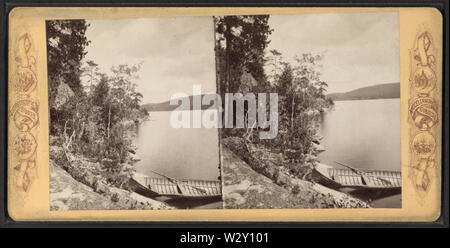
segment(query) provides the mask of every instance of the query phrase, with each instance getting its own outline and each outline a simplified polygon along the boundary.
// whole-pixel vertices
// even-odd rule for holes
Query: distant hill
[[[146,109],[146,110],[150,112],[163,111],[172,111],[176,109],[177,107],[181,105],[181,101],[177,102],[180,104],[176,105],[170,105],[170,101],[171,100],[159,103],[151,103],[143,104],[142,107]],[[190,108],[180,109],[183,110],[192,110],[193,108],[193,96],[189,96],[190,106]],[[201,108],[203,110],[207,109],[212,106],[210,105],[202,105]],[[201,95],[202,99],[206,95]],[[180,101],[183,98],[179,98]]]
[[[380,84],[361,88],[347,92],[341,93],[333,93],[326,95],[334,101],[355,100],[381,99],[400,98],[400,83],[388,83],[386,84]]]

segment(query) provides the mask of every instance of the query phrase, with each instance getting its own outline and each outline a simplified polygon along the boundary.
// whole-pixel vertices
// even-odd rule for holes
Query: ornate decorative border
[[[439,121],[438,106],[435,96],[436,92],[437,79],[436,72],[436,55],[432,37],[429,31],[420,31],[416,36],[413,47],[410,51],[410,96],[408,106],[408,120],[411,124],[409,133],[410,137],[410,169],[409,177],[413,184],[415,191],[420,198],[424,198],[427,195],[435,177],[436,171],[435,163],[436,159],[436,126]]]
[[[177,221],[293,221],[316,221],[377,222],[381,221],[400,222],[431,222],[439,218],[441,211],[441,160],[442,88],[442,31],[443,19],[439,10],[431,8],[342,8],[338,10],[331,8],[158,8],[124,8],[120,7],[102,8],[94,7],[50,8],[22,7],[12,9],[9,14],[8,43],[8,157],[7,200],[9,217],[18,221]],[[404,175],[402,182],[402,209],[377,208],[346,212],[331,209],[287,210],[280,209],[264,210],[189,211],[177,210],[145,211],[129,211],[113,210],[88,212],[80,211],[50,211],[48,203],[49,192],[48,141],[48,125],[45,26],[45,20],[70,18],[77,19],[173,17],[192,16],[276,14],[308,14],[338,12],[376,12],[379,11],[397,11],[399,15],[400,80],[401,84],[402,171]],[[412,107],[415,99],[427,97],[418,94],[414,88],[414,77],[416,68],[423,68],[423,75],[430,76],[427,66],[436,73],[437,83],[428,95],[429,99],[420,100]],[[15,139],[20,140],[21,130],[33,136],[36,141],[35,152],[29,158],[19,157],[13,146]],[[413,150],[413,139],[421,132],[429,133],[435,140],[434,155],[426,156],[419,141],[416,146],[422,156],[416,156]],[[421,56],[416,57],[412,54],[424,54],[419,48],[419,43],[424,41],[426,45],[420,45],[425,49],[425,66],[421,65]],[[18,76],[30,75],[29,70],[37,77],[30,76],[21,87],[15,88],[16,84],[20,85]],[[426,111],[434,107],[420,108],[428,105],[438,107],[435,123],[426,120],[433,120],[433,113]],[[23,63],[19,54],[25,54],[27,58]],[[429,33],[419,39],[424,30]],[[422,118],[426,112],[431,118]],[[416,141],[422,140],[419,135]],[[411,74],[411,82],[407,82]],[[432,58],[427,55],[433,55],[436,59]],[[22,66],[22,73],[18,72]]]
[[[14,101],[10,103],[11,107],[9,111],[9,122],[14,124],[13,139],[9,141],[12,152],[16,155],[12,165],[14,169],[14,185],[21,191],[28,192],[34,177],[32,172],[36,166],[36,152],[38,144],[36,138],[37,128],[39,125],[39,103],[36,91],[38,81],[36,71],[36,58],[32,38],[28,32],[25,32],[16,39],[16,45],[14,48],[14,54],[15,64],[13,65],[15,70],[15,76],[12,83],[12,91],[16,97],[9,99]]]

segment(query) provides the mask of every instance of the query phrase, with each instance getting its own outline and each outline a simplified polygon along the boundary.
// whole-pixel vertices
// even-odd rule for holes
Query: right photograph
[[[220,147],[223,208],[228,209],[287,209],[310,208],[402,208],[400,108],[399,31],[398,12],[350,12],[295,15],[214,16],[217,90],[222,100],[224,127],[220,129]]]

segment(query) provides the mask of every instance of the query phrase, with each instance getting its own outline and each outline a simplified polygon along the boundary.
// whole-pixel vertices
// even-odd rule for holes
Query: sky
[[[309,52],[316,53],[324,53],[321,70],[322,75],[321,79],[328,83],[328,93],[343,92],[363,87],[377,84],[399,82],[399,47],[398,16],[397,12],[347,13],[339,13],[310,14],[296,15],[272,15],[269,19],[269,24],[274,30],[270,37],[271,41],[267,50],[276,49],[281,52],[286,60],[291,61],[294,56]]]
[[[192,96],[192,84],[198,84],[202,85],[202,93],[216,92],[214,42],[214,29],[212,17],[188,17],[186,18],[159,18],[88,20],[89,26],[86,33],[87,38],[92,42],[87,47],[87,53],[85,60],[93,60],[99,67],[102,72],[109,72],[111,67],[121,64],[137,64],[143,60],[142,68],[139,73],[139,78],[136,82],[138,86],[137,90],[143,94],[143,103],[156,103],[166,101],[175,93],[182,92]]]
[[[139,74],[140,79],[136,81],[139,90],[143,95],[143,103],[156,103],[166,101],[175,93],[182,92],[192,96],[192,84],[202,84],[202,93],[216,93],[214,42],[214,29],[212,17],[184,17],[178,18],[107,19],[103,20],[88,20],[89,26],[86,35],[91,42],[87,48],[86,60],[92,60],[97,63],[102,72],[108,72],[112,66],[123,64],[136,64],[144,62]],[[358,88],[383,83],[399,82],[399,51],[398,16],[397,12],[347,13],[337,13],[290,15],[272,15],[269,19],[269,26],[274,29],[267,50],[276,49],[282,53],[284,58],[289,61],[296,55],[309,52],[325,54],[321,67],[322,79],[329,84],[328,93],[349,91]]]

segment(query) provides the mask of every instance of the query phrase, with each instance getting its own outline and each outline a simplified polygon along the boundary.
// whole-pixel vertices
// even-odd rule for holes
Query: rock
[[[101,194],[108,193],[109,193],[109,190],[107,186],[103,183],[98,180],[94,183],[94,191]]]
[[[96,180],[95,175],[91,173],[85,173],[84,178],[85,185],[86,183],[87,185],[92,187],[95,184]]]
[[[276,177],[276,183],[279,185],[283,186],[289,184],[290,182],[289,176],[285,175],[287,174],[282,173],[278,173]]]
[[[242,142],[237,138],[227,138],[223,140],[225,145],[222,150],[223,186],[224,208],[328,208],[347,207],[351,208],[362,207],[369,207],[369,205],[359,200],[350,197],[346,194],[288,175],[285,168],[263,159],[265,157],[259,152],[255,152],[256,156],[253,156],[247,149],[243,149]],[[300,167],[304,169],[305,173],[311,169],[309,165],[305,165]],[[249,157],[240,158],[244,154]]]
[[[128,156],[130,160],[130,161],[135,162],[140,161],[141,159],[136,153],[132,153],[130,152],[129,151]]]
[[[59,167],[54,159],[50,159],[51,169],[50,191],[51,205],[51,209],[56,210],[78,210],[101,209],[173,209],[164,203],[144,197],[140,198],[134,193],[106,184],[104,179],[100,173],[100,164],[87,161],[86,159],[74,156],[76,158],[70,161],[64,160],[64,167]],[[54,152],[59,152],[61,149],[53,148]]]
[[[56,165],[53,160],[50,160],[50,210],[99,210],[120,209],[120,206],[116,205],[107,198],[93,191],[93,189],[77,181],[72,177],[63,169]]]
[[[269,161],[270,161],[275,164],[273,165],[279,166],[283,166],[283,164],[287,161],[284,158],[283,154],[281,153],[277,153],[271,152],[269,155]]]
[[[65,83],[60,80],[59,84],[57,88],[57,93],[54,101],[54,105],[56,109],[58,109],[72,97],[75,95],[71,88]]]
[[[248,69],[244,68],[243,71],[242,76],[241,74],[240,81],[239,92],[242,92],[240,93],[245,94],[252,91],[253,88],[258,84],[256,80],[254,78],[248,71]]]

